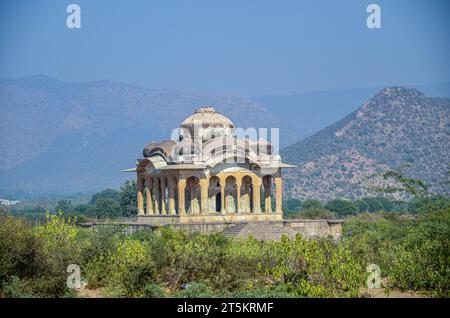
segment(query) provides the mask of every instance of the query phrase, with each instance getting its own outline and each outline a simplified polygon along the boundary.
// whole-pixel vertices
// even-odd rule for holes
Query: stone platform
[[[293,220],[252,221],[216,222],[212,222],[186,223],[168,223],[152,224],[140,221],[134,222],[93,222],[80,224],[81,226],[95,228],[101,226],[123,226],[127,234],[132,234],[140,230],[151,231],[164,226],[168,226],[189,231],[198,231],[206,233],[218,232],[231,237],[246,237],[251,236],[259,240],[279,240],[284,235],[290,238],[295,238],[296,234],[300,233],[303,237],[310,239],[319,238],[326,238],[339,239],[342,234],[342,228],[343,220],[320,220],[297,219]]]

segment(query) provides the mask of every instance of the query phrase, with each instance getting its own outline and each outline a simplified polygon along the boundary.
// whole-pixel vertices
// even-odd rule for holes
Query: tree
[[[88,215],[90,212],[90,205],[86,204],[79,204],[74,207],[73,211],[75,215]]]
[[[134,181],[127,180],[122,186],[120,190],[120,207],[122,215],[127,217],[137,215],[137,198],[136,200],[137,193],[136,182]]]
[[[303,210],[313,208],[323,208],[323,207],[322,203],[318,200],[312,199],[308,199],[304,201],[301,206],[301,210]]]
[[[373,197],[366,197],[361,200],[367,205],[367,209],[364,211],[371,212],[375,212],[383,210],[383,205],[377,198]]]
[[[61,200],[59,201],[58,201],[56,206],[55,209],[57,211],[62,210],[65,214],[72,212],[73,208],[73,206],[71,200]]]
[[[392,211],[394,207],[394,205],[392,201],[387,198],[378,196],[380,197],[376,197],[376,198],[380,203],[384,211]]]
[[[298,212],[300,209],[302,204],[301,200],[300,200],[296,198],[288,198],[285,203],[284,205],[286,208],[287,212]]]
[[[90,201],[90,204],[95,204],[98,198],[107,198],[115,200],[116,202],[120,202],[120,192],[116,190],[112,189],[106,189],[102,191],[93,195]]]
[[[356,206],[357,204],[358,210],[360,213],[366,212],[369,212],[369,208],[370,208],[369,204],[364,200],[362,199],[358,199],[360,200],[356,200],[355,202]]]
[[[95,203],[91,209],[92,213],[96,216],[100,218],[113,218],[117,217],[121,215],[120,210],[120,205],[114,200],[110,198],[98,198]]]
[[[358,211],[358,207],[355,203],[348,201],[340,199],[335,199],[330,201],[326,204],[325,208],[339,216],[347,216],[356,214]]]
[[[310,207],[312,208],[303,209],[298,215],[299,218],[314,219],[329,219],[334,218],[334,214],[328,210],[322,207]]]

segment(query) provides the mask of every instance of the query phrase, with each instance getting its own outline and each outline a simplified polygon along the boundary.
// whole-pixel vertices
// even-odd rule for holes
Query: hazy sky
[[[390,85],[425,84],[450,81],[450,1],[425,0],[353,1],[265,1],[257,0],[127,1],[97,0],[45,1],[41,0],[29,1],[16,0],[0,2],[0,77],[16,77],[41,74],[69,81],[86,81],[107,79],[125,82],[151,88],[172,88],[202,93],[257,95],[295,93],[331,89]],[[370,29],[365,25],[368,14],[365,9],[370,2],[381,6],[381,29]],[[81,6],[81,29],[68,29],[66,8],[71,2]]]

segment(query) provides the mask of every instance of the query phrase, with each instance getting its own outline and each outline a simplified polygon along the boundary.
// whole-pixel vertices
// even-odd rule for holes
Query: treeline
[[[334,199],[324,203],[318,200],[311,199],[307,199],[303,201],[295,198],[290,198],[285,200],[283,208],[286,217],[291,218],[310,218],[314,219],[329,218],[340,218],[358,215],[360,213],[393,212],[417,214],[424,199],[413,198],[409,201],[403,201],[391,200],[385,197],[379,196],[375,197],[366,197],[353,201],[341,199]]]
[[[57,201],[52,208],[47,209],[41,206],[24,206],[12,207],[5,210],[11,215],[19,216],[34,220],[43,221],[47,211],[54,213],[60,211],[64,211],[65,217],[77,216],[78,220],[82,221],[86,218],[97,218],[102,219],[124,217],[131,217],[137,215],[136,188],[136,182],[128,180],[121,186],[120,190],[110,189],[106,189],[93,195],[87,203],[74,204],[72,200],[66,199]]]
[[[441,201],[441,196],[428,193],[428,186],[422,181],[405,177],[401,172],[389,171],[384,176],[395,180],[401,184],[405,184],[405,188],[400,190],[408,193],[412,199],[408,201],[391,200],[384,196],[366,197],[355,200],[334,199],[327,202],[311,199],[302,200],[295,198],[287,198],[283,203],[283,211],[286,218],[324,219],[331,218],[345,218],[357,215],[361,213],[390,212],[418,214],[421,209],[431,201]],[[110,219],[122,217],[132,217],[137,215],[136,188],[136,182],[128,180],[123,184],[119,190],[107,189],[93,195],[87,203],[75,204],[70,200],[59,200],[50,210],[39,206],[15,207],[5,209],[9,214],[44,221],[46,210],[55,213],[62,210],[65,216],[77,216],[80,222],[87,218]],[[378,189],[382,192],[392,193],[391,189]],[[264,211],[264,201],[261,205]],[[274,206],[275,200],[271,200]],[[276,208],[272,205],[272,211]]]

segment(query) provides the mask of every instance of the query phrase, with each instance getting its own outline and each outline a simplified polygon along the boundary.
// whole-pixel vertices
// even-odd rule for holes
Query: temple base
[[[303,219],[260,221],[251,221],[203,222],[205,221],[195,223],[190,216],[179,217],[178,215],[170,216],[142,216],[140,222],[133,221],[127,222],[102,222],[82,223],[81,226],[85,227],[118,226],[122,227],[125,233],[132,234],[141,231],[152,231],[162,227],[169,227],[190,232],[213,233],[221,233],[226,236],[237,237],[246,237],[251,236],[258,240],[279,240],[284,236],[293,239],[299,234],[308,239],[323,238],[328,238],[339,239],[342,234],[342,228],[343,220],[311,220]],[[279,217],[276,215],[268,214],[264,217]],[[230,216],[234,215],[225,215],[225,217]],[[262,214],[257,216],[263,217]]]
[[[209,214],[201,214],[169,215],[139,215],[137,221],[140,223],[147,223],[156,225],[175,224],[183,224],[212,223],[246,222],[269,221],[283,220],[282,213],[231,213],[227,214],[213,213]]]

